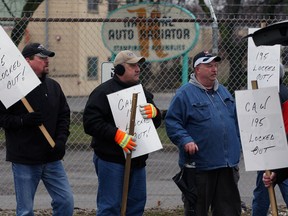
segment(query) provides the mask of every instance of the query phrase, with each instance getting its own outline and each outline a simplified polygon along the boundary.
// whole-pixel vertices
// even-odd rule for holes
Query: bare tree
[[[245,86],[246,84],[246,76],[243,74],[246,74],[245,64],[242,63],[246,61],[247,45],[247,40],[243,40],[242,36],[238,34],[238,26],[233,22],[219,22],[219,35],[220,33],[219,47],[221,52],[226,54],[227,59],[229,60],[230,66],[229,77],[227,81],[226,85],[231,92],[233,92]],[[237,20],[241,15],[246,14],[261,14],[262,17],[269,16],[270,19],[274,17],[275,15],[280,13],[285,14],[286,7],[280,5],[288,2],[287,0],[250,0],[246,1],[242,0],[226,0],[223,7],[214,7],[216,13],[221,14],[226,14],[226,18],[232,18]],[[209,11],[205,5],[203,0],[199,0],[199,4],[204,12],[209,16]],[[214,4],[218,4],[214,2]]]
[[[15,21],[13,29],[11,34],[11,38],[17,47],[18,46],[22,39],[26,28],[29,22],[29,18],[31,18],[38,7],[44,0],[27,0],[25,5],[23,7],[21,15],[21,19]],[[4,2],[4,0],[1,1]]]

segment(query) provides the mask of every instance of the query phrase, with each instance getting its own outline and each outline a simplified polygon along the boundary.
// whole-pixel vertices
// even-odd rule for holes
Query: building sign
[[[114,76],[114,67],[113,62],[103,62],[101,66],[101,83],[103,83],[110,79]]]
[[[131,4],[119,8],[108,15],[108,18],[113,19],[124,19],[129,21],[123,22],[104,22],[102,28],[102,39],[105,45],[112,53],[116,54],[122,50],[131,50],[137,55],[145,57],[147,61],[162,61],[177,57],[193,48],[198,40],[199,30],[199,25],[194,22],[172,22],[172,20],[179,19],[195,19],[195,16],[187,10],[176,5],[168,4]]]

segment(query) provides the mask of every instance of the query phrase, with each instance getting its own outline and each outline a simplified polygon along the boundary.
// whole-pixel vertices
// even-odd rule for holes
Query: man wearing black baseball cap
[[[198,215],[207,215],[210,207],[213,215],[230,216],[241,216],[241,201],[239,192],[237,182],[234,178],[238,171],[238,165],[240,158],[240,141],[236,113],[236,108],[234,100],[232,96],[224,86],[219,83],[217,79],[218,69],[218,64],[221,60],[220,56],[213,55],[206,51],[196,54],[193,60],[194,73],[192,73],[189,82],[178,89],[170,104],[165,120],[167,133],[172,142],[179,147],[179,166],[184,168],[186,161],[192,161],[192,165],[196,166],[196,185],[198,198],[195,205],[191,205],[183,192],[184,200],[185,215],[191,215],[191,210]]]
[[[41,81],[41,84],[34,89],[28,94],[25,97],[35,112],[28,112],[21,101],[16,103],[7,109],[0,102],[0,127],[4,128],[6,141],[6,160],[12,163],[12,169],[14,177],[15,192],[17,205],[16,210],[16,215],[33,215],[33,204],[36,190],[41,179],[52,199],[53,216],[73,216],[74,203],[73,194],[65,171],[61,160],[62,160],[65,154],[65,146],[69,135],[70,111],[66,98],[59,84],[54,80],[47,77],[49,64],[48,58],[53,57],[55,53],[46,49],[38,43],[33,43],[25,46],[22,53],[28,63]],[[55,142],[55,146],[52,148],[39,128],[43,124]]]
[[[193,68],[197,67],[199,64],[204,63],[202,64],[207,64],[213,61],[214,60],[215,62],[219,62],[221,61],[221,57],[217,56],[213,56],[213,55],[206,51],[203,51],[201,52],[196,55],[195,56],[193,60]]]
[[[46,49],[45,49],[43,45],[39,43],[31,43],[27,45],[23,48],[22,54],[25,58],[30,56],[35,55],[42,57],[54,57],[55,55],[55,53]]]
[[[44,46],[39,43],[29,43],[31,44],[27,44],[22,51],[22,54],[27,61],[30,65],[34,71],[35,73],[40,79],[42,81],[41,79],[44,79],[49,72],[49,61],[48,57],[53,57],[55,56],[55,52],[45,49]]]

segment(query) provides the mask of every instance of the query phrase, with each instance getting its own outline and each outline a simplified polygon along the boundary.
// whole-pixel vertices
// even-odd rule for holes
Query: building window
[[[98,57],[88,57],[87,60],[87,76],[89,80],[97,80],[98,78]]]
[[[88,12],[91,13],[99,13],[99,2],[100,4],[102,0],[88,0]]]
[[[111,12],[117,9],[118,5],[118,1],[116,0],[108,0],[108,12]]]

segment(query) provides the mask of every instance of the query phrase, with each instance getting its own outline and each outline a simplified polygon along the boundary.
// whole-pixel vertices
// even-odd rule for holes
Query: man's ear
[[[31,59],[28,57],[26,57],[25,60],[29,63]]]

